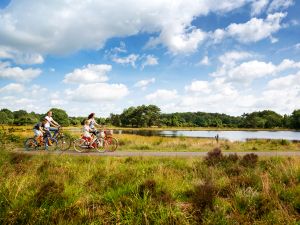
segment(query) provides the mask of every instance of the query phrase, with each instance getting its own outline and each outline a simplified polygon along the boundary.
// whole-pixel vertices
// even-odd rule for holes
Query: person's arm
[[[95,119],[94,118],[94,122],[96,126],[101,127],[101,125],[97,123]]]
[[[50,124],[56,127],[60,126],[52,117],[52,121],[51,119]]]
[[[43,133],[44,133],[44,131],[41,126],[39,126],[39,130]]]

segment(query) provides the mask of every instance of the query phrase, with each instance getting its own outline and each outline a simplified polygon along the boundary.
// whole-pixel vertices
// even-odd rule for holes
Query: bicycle
[[[74,141],[74,147],[75,151],[80,152],[87,151],[85,150],[90,150],[94,149],[101,153],[106,152],[112,152],[116,150],[118,146],[118,141],[116,138],[112,137],[112,130],[105,130],[101,132],[96,132],[95,138],[91,144],[90,143],[86,138],[82,136],[82,137]],[[92,146],[93,148],[89,147]]]
[[[58,141],[57,142],[58,149],[63,151],[67,150],[71,147],[72,141],[71,137],[67,135],[66,135],[62,132],[62,128],[60,127],[58,127],[58,130],[56,134],[53,138],[54,138]]]
[[[104,143],[104,141],[100,136],[96,135],[96,137],[94,140],[93,139],[91,144],[87,137],[82,136],[81,138],[74,140],[73,144],[74,148],[75,151],[80,152],[88,151],[94,149],[98,151],[99,152],[104,152],[104,147],[103,149]],[[90,147],[91,146],[93,147]]]
[[[44,134],[42,139],[38,141],[36,138],[37,137],[32,137],[25,140],[24,145],[25,150],[28,151],[35,150],[39,150],[43,149],[52,151],[57,149],[57,145],[58,141],[53,137],[49,137],[45,134]],[[47,146],[47,143],[49,139],[51,140],[52,144]]]

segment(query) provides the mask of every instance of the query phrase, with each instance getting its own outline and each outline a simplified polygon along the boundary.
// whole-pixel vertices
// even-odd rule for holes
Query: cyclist
[[[43,134],[45,133],[44,128],[46,122],[48,122],[44,119],[42,122],[38,122],[38,123],[34,125],[33,129],[34,135],[34,137],[39,145],[40,144],[43,142]]]
[[[83,139],[84,139],[89,142],[89,148],[95,148],[92,145],[94,141],[91,135],[92,131],[93,132],[90,127],[90,125],[89,127],[90,123],[89,120],[85,120],[85,122],[83,128]]]
[[[58,129],[60,126],[52,117],[52,111],[48,111],[47,114],[47,116],[45,116],[45,120],[48,122],[45,124],[45,129],[50,131],[54,131],[53,137],[55,137],[58,131]],[[51,133],[50,134],[51,136]]]
[[[94,127],[97,126],[102,126],[98,124],[95,120],[95,113],[91,113],[88,117],[89,126],[91,130],[90,133],[95,134],[93,135],[97,135],[98,132],[96,128]]]
[[[45,142],[46,148],[47,151],[48,145],[52,145],[51,141],[50,139],[51,135],[49,131],[45,126],[48,121],[45,119],[43,119],[43,121],[36,124],[33,128],[34,134],[35,134],[35,138],[38,144],[41,145],[43,142],[43,137],[45,136],[47,139],[46,144]]]

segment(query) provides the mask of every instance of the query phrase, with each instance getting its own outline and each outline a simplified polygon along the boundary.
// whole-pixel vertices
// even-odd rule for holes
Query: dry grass
[[[133,157],[123,158],[76,156],[37,155],[26,158],[21,155],[14,155],[1,149],[0,160],[0,224],[132,224],[272,224],[295,224],[300,218],[300,158],[269,158],[257,159],[254,155],[240,158],[235,155],[224,157],[220,151],[214,159],[216,163],[209,166],[204,159],[182,158],[147,158]],[[16,167],[22,168],[22,173],[16,172]],[[244,159],[246,163],[241,163]]]

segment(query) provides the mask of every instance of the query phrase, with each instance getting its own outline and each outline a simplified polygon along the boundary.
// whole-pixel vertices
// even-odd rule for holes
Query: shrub
[[[29,160],[31,157],[32,159],[32,156],[27,154],[17,153],[10,153],[10,163],[13,164],[19,164]]]
[[[49,180],[47,183],[43,184],[35,195],[34,198],[36,205],[39,207],[45,204],[50,205],[52,205],[56,203],[56,202],[59,203],[63,202],[64,198],[63,194],[64,190],[64,185],[60,183],[61,184],[56,183],[55,181]]]
[[[244,155],[241,161],[240,162],[241,165],[245,167],[250,167],[254,168],[256,165],[258,161],[258,156],[256,155],[257,154],[252,153]]]
[[[170,194],[166,191],[158,188],[155,180],[150,179],[148,180],[147,180],[138,187],[138,192],[140,197],[145,197],[143,196],[147,195],[151,197],[156,201],[162,202],[164,203],[168,203],[172,201],[172,198]]]
[[[206,208],[213,209],[213,202],[215,198],[217,193],[216,188],[211,181],[207,180],[204,184],[195,186],[194,188],[194,192],[192,198],[192,203],[196,213],[196,216],[201,220],[202,215]]]
[[[211,166],[215,165],[220,162],[223,158],[223,156],[222,152],[220,148],[214,148],[213,150],[208,152],[206,158],[205,156],[205,161],[207,165]]]

